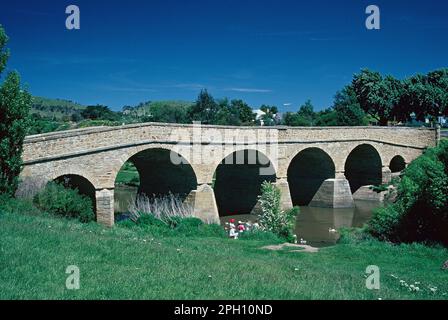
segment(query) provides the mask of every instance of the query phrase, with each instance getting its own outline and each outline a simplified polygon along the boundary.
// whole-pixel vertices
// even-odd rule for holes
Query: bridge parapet
[[[145,124],[129,125],[114,127],[97,127],[30,136],[25,139],[23,157],[24,163],[49,160],[53,158],[73,156],[80,154],[153,143],[177,144],[181,141],[185,143],[207,143],[209,137],[213,137],[212,143],[219,144],[231,141],[232,137],[239,137],[240,143],[251,144],[276,143],[280,145],[291,144],[332,143],[356,141],[375,142],[401,147],[407,147],[423,149],[436,144],[437,133],[435,129],[421,128],[381,127],[259,127],[199,126],[174,124],[146,123]]]

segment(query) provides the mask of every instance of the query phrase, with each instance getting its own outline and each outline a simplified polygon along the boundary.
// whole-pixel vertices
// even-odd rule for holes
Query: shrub
[[[161,220],[150,214],[144,214],[139,217],[136,222],[130,220],[122,221],[117,225],[127,228],[139,227],[143,229],[144,231],[156,236],[179,236],[179,235],[191,237],[226,237],[226,234],[224,230],[220,225],[214,224],[205,224],[200,219],[192,217],[187,218],[173,217],[168,223]]]
[[[371,235],[366,232],[364,228],[340,228],[339,230],[340,236],[337,242],[340,244],[352,244],[365,243],[369,241],[379,241],[374,239]]]
[[[215,224],[207,224],[203,223],[200,219],[196,218],[185,218],[180,220],[176,227],[174,228],[174,232],[189,236],[206,237],[226,237],[226,234],[222,226]]]
[[[30,199],[32,200],[37,193],[45,187],[47,181],[40,177],[27,177],[21,180],[20,183],[18,190],[16,192],[15,196],[18,198],[26,199]]]
[[[42,214],[41,210],[40,210],[34,206],[31,200],[27,199],[19,199],[13,198],[5,194],[0,194],[0,211],[16,214],[38,215]]]
[[[296,218],[299,211],[299,207],[295,207],[289,210],[281,210],[281,206],[280,201],[281,197],[280,190],[274,184],[264,181],[261,187],[261,194],[259,197],[261,208],[261,213],[259,216],[259,223],[262,231],[269,231],[291,242],[294,240],[293,230]]]
[[[441,141],[439,146],[428,150],[408,166],[397,188],[397,199],[395,203],[386,207],[375,210],[367,229],[374,237],[395,242],[411,242],[415,241],[428,242],[437,242],[448,245],[448,204],[448,141]]]
[[[34,196],[34,202],[38,208],[52,214],[70,218],[76,218],[81,222],[87,223],[94,220],[95,216],[92,205],[92,201],[88,196],[80,195],[76,189],[69,189],[60,184],[51,181],[47,186]]]
[[[135,202],[131,203],[128,209],[131,215],[131,220],[136,221],[143,215],[151,215],[160,220],[166,224],[170,224],[175,217],[186,218],[193,217],[193,208],[191,205],[184,203],[179,195],[174,195],[170,193],[166,196],[151,198],[145,195],[138,196]]]
[[[150,214],[146,214],[141,216],[136,220],[136,224],[142,226],[165,227],[167,225],[162,221],[154,216]]]

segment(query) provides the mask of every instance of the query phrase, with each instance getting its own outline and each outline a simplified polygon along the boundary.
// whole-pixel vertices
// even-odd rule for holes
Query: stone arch
[[[193,170],[195,176],[197,179],[200,172],[197,167],[191,162],[190,157],[186,153],[188,152],[184,149],[179,151],[175,149],[172,145],[168,144],[153,144],[149,145],[145,145],[124,149],[119,157],[115,156],[115,152],[110,154],[115,159],[109,168],[110,172],[110,176],[107,180],[107,185],[113,187],[116,180],[118,174],[121,169],[125,164],[127,162],[135,156],[140,153],[156,149],[166,150],[173,153],[183,159]]]
[[[46,181],[54,181],[61,177],[66,176],[77,176],[81,177],[89,182],[96,190],[100,189],[99,185],[98,180],[94,173],[88,170],[84,170],[79,168],[74,168],[69,164],[62,163],[53,166],[59,168],[50,172],[46,177]]]
[[[308,205],[324,181],[328,179],[335,178],[335,165],[331,157],[326,152],[319,148],[315,147],[311,147],[303,150],[296,154],[289,164],[287,174],[291,197],[293,205]]]
[[[223,161],[232,155],[238,152],[250,150],[262,154],[265,158],[265,160],[269,162],[270,166],[265,166],[265,173],[269,173],[268,176],[271,172],[274,174],[278,172],[278,161],[273,157],[276,155],[272,155],[266,150],[261,150],[255,145],[247,145],[245,146],[235,146],[230,150],[226,147],[223,148],[225,152],[216,152],[213,156],[214,161],[212,165],[207,165],[207,168],[211,168],[210,169],[207,175],[207,181],[212,181],[217,169],[219,165],[221,165]]]
[[[255,149],[242,149],[234,151],[225,157],[216,168],[215,173],[215,178],[213,184],[218,211],[220,216],[225,216],[239,214],[246,214],[253,213],[257,203],[260,192],[260,187],[263,181],[275,182],[276,176],[273,164],[265,154]]]
[[[55,177],[51,180],[62,185],[67,188],[74,189],[78,190],[79,193],[86,196],[91,199],[93,209],[96,214],[96,191],[95,187],[90,180],[81,175],[75,174],[64,174]]]
[[[160,147],[142,148],[131,153],[126,160],[120,161],[122,166],[128,161],[132,162],[137,169],[139,175],[140,181],[138,189],[138,194],[144,194],[150,197],[156,196],[161,196],[170,193],[178,195],[184,200],[191,191],[197,188],[197,179],[195,171],[188,161],[181,155],[171,149],[158,146]],[[114,181],[116,180],[119,170],[114,171]],[[173,162],[175,160],[180,162]]]
[[[382,161],[379,153],[371,144],[362,144],[355,147],[348,156],[345,162],[345,175],[350,184],[351,192],[355,193],[360,187],[368,185],[378,185],[382,183]]]
[[[399,155],[395,155],[391,160],[389,165],[389,169],[390,169],[392,173],[398,173],[402,171],[406,168],[406,163],[405,159],[401,156]]]

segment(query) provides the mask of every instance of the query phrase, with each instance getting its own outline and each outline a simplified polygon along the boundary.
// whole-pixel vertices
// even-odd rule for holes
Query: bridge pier
[[[292,208],[293,206],[292,199],[290,193],[289,184],[287,180],[287,178],[277,178],[277,180],[274,184],[279,188],[281,193],[281,197],[280,201],[282,210],[287,210]]]
[[[320,187],[309,204],[310,207],[339,208],[350,208],[354,207],[354,202],[349,182],[346,178],[343,171],[340,171],[335,173],[335,178],[325,180]]]
[[[382,184],[387,184],[391,182],[392,178],[392,173],[389,167],[389,166],[385,165],[387,166],[383,166],[382,171]]]
[[[220,224],[219,215],[214,192],[213,188],[208,184],[200,184],[196,190],[192,190],[187,197],[185,201],[193,206],[193,215],[206,223],[211,223]]]
[[[95,194],[96,202],[96,215],[98,223],[111,228],[114,224],[114,189],[102,189],[100,190],[96,190]]]

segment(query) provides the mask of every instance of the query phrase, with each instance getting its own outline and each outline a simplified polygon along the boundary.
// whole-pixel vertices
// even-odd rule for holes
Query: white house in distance
[[[265,125],[264,124],[264,120],[261,118],[267,113],[259,109],[255,109],[257,110],[252,110],[256,117],[255,116],[255,121],[260,123],[261,126]],[[283,115],[279,112],[277,112],[277,113],[273,115],[273,119],[276,124],[280,123],[282,116]]]
[[[253,110],[253,112],[256,116],[255,119],[256,121],[260,121],[261,125],[263,125],[263,123],[262,116],[266,114],[266,113],[259,109],[255,109],[257,110]]]

